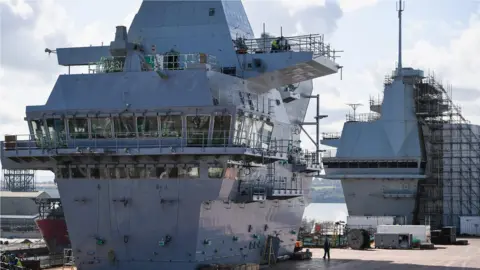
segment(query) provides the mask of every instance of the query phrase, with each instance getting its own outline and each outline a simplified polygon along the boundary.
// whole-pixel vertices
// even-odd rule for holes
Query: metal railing
[[[379,119],[381,115],[377,113],[369,113],[353,114],[349,113],[347,114],[346,115],[346,121],[349,122],[371,122],[375,121]]]
[[[6,135],[11,138],[2,143],[5,151],[12,150],[18,151],[23,150],[48,149],[73,149],[89,151],[88,149],[102,148],[106,150],[113,150],[137,148],[189,147],[241,147],[272,151],[280,153],[287,153],[289,150],[290,141],[272,139],[269,135],[233,130],[230,134],[230,130],[224,130],[214,131],[210,137],[208,132],[187,132],[186,136],[180,129],[177,136],[162,136],[162,132],[158,132],[157,136],[153,136],[143,137],[134,132],[130,133],[110,133],[106,137],[104,133],[94,133],[89,135],[85,133],[56,136],[34,135]]]
[[[322,154],[322,158],[335,158],[337,153],[337,150],[335,149],[331,149],[333,150],[325,150]]]
[[[212,70],[219,70],[220,67],[215,56],[201,53],[179,54],[168,54],[145,55],[141,62],[142,66],[142,71],[150,71],[179,70],[202,68],[204,64],[208,64]],[[101,58],[98,62],[93,64],[97,67],[94,69],[90,69],[95,73],[106,73],[123,72],[125,67],[126,57],[117,57],[107,56]]]
[[[273,179],[269,180],[264,180],[258,181],[252,180],[241,183],[241,187],[247,190],[249,196],[270,196],[274,194],[274,191],[282,190],[287,191],[299,191],[291,194],[285,193],[285,195],[298,195],[302,194],[303,188],[303,184],[300,178],[296,179],[292,178],[282,178],[277,176]]]
[[[52,255],[44,256],[36,256],[25,258],[20,259],[21,264],[27,264],[28,261],[38,261],[39,263],[40,268],[43,269],[64,265],[64,255],[62,254],[50,254]],[[29,270],[31,269],[26,266],[21,266],[11,265],[7,262],[0,262],[0,269],[3,270]]]
[[[307,35],[288,37],[283,37],[283,39],[287,41],[289,48],[283,51],[308,52],[312,52],[315,57],[322,56],[330,59],[334,61],[338,56],[335,51],[330,45],[325,43],[323,35],[315,34]],[[271,48],[272,42],[278,39],[277,37],[273,38],[269,37],[265,37],[265,38],[247,39],[237,42],[243,44],[236,46],[237,51],[242,49],[249,53],[267,53],[272,52]],[[281,52],[282,50],[277,50],[277,52]]]
[[[372,96],[370,96],[369,100],[369,104],[371,108],[373,106],[378,106],[382,105],[383,101],[383,97],[377,96],[378,97]]]
[[[331,132],[327,133],[322,133],[322,136],[323,140],[328,140],[339,139],[341,136],[341,132]]]
[[[308,165],[306,166],[320,164],[320,162],[321,161],[317,160],[317,156],[315,152],[314,151],[302,150],[297,157],[296,159],[295,157],[292,163],[296,165]]]

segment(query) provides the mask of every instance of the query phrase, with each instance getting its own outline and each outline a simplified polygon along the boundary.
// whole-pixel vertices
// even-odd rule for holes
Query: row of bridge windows
[[[174,115],[172,116],[140,116],[85,118],[54,119],[38,120],[32,120],[31,125],[35,139],[40,140],[46,136],[53,140],[60,138],[64,138],[68,133],[68,137],[72,139],[88,139],[92,138],[97,139],[120,138],[152,138],[156,137],[169,138],[181,138],[185,126],[186,134],[188,139],[202,144],[207,142],[210,128],[213,130],[212,135],[213,143],[227,143],[230,136],[231,120],[231,115],[225,115],[218,116],[202,115],[182,116]],[[235,128],[235,143],[248,145],[258,147],[264,147],[269,144],[273,129],[273,124],[264,120],[260,120],[248,117],[238,116]]]
[[[389,162],[376,161],[368,162],[360,162],[350,161],[346,162],[338,161],[323,161],[323,164],[329,168],[418,168],[418,162],[393,162],[395,161]],[[421,168],[425,168],[425,164],[423,161],[421,164]]]
[[[231,115],[221,116],[200,115],[183,117],[176,115],[171,116],[143,116],[139,117],[129,116],[109,117],[87,118],[52,119],[31,121],[32,129],[35,136],[38,139],[47,134],[53,137],[68,133],[70,138],[80,139],[95,138],[110,138],[155,137],[160,137],[174,138],[182,136],[183,120],[186,123],[187,133],[191,135],[200,133],[208,135],[210,124],[213,125],[214,134],[220,135],[228,137],[231,123]]]
[[[180,178],[185,179],[200,178],[200,167],[189,165],[181,167],[180,166],[172,167],[109,167],[89,167],[91,168],[74,166],[59,168],[56,172],[56,177],[66,179],[70,178],[77,179],[173,179]],[[236,168],[210,167],[207,172],[208,178],[218,179],[223,178],[233,179],[234,180],[238,178],[238,171]]]

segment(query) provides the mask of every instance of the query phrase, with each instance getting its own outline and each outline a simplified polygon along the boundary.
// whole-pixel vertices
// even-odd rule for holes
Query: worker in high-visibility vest
[[[23,266],[20,259],[17,257],[15,258],[16,262],[15,266],[16,264],[16,266],[22,268],[20,267],[24,267]]]
[[[280,49],[279,39],[277,39],[273,41],[271,45],[271,52],[278,52]]]

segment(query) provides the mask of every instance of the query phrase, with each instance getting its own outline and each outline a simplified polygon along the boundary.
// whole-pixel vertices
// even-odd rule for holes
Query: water
[[[348,214],[347,208],[345,203],[312,203],[305,209],[304,218],[313,219],[318,222],[323,221],[345,221]]]
[[[60,196],[57,188],[56,187],[52,187],[48,186],[48,187],[37,186],[37,189],[40,191],[44,191],[48,193],[52,198],[60,198]]]

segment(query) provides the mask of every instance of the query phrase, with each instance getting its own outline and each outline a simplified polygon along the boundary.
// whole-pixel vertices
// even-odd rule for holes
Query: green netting
[[[413,238],[412,243],[415,244],[420,244],[421,242],[419,239],[415,238]]]
[[[146,62],[147,63],[152,67],[154,67],[155,61],[155,57],[153,55],[149,55],[144,57]]]

